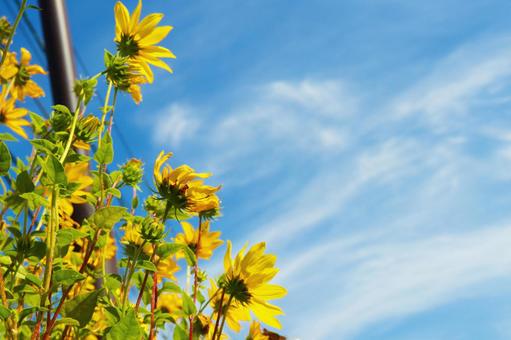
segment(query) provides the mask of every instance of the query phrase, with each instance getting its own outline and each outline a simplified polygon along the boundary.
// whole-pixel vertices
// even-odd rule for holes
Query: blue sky
[[[144,88],[144,104],[138,107],[123,97],[116,113],[116,124],[123,131],[131,149],[152,168],[153,159],[161,149],[175,152],[174,164],[188,163],[200,171],[213,171],[215,183],[222,184],[223,217],[216,224],[238,249],[247,241],[267,240],[269,250],[278,255],[281,273],[276,280],[287,287],[290,294],[279,303],[285,310],[283,333],[294,339],[511,339],[511,289],[511,215],[509,211],[511,179],[511,29],[509,1],[405,1],[393,0],[297,1],[271,0],[163,1],[145,2],[143,12],[160,11],[166,14],[164,22],[176,27],[164,43],[179,57],[171,63],[175,71],[173,76],[157,71],[155,85]],[[103,48],[113,48],[113,1],[68,1],[73,40],[91,72],[101,69]],[[118,144],[116,159],[119,164],[131,155]],[[219,272],[220,253],[209,267]],[[126,0],[131,10],[136,1]],[[25,42],[20,35],[16,47]]]

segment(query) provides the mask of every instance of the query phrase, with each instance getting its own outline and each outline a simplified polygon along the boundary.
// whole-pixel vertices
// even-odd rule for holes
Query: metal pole
[[[67,16],[67,12],[65,0],[39,0],[39,6],[42,10],[41,17],[46,48],[53,100],[54,104],[62,104],[68,106],[72,111],[76,105],[76,98],[73,92],[73,88],[75,77],[75,69],[73,52],[70,33]]]
[[[42,10],[41,17],[43,28],[52,91],[53,101],[56,104],[61,104],[65,105],[72,110],[76,107],[77,100],[73,90],[74,83],[76,76],[73,49],[69,27],[65,0],[39,0],[39,6]],[[95,211],[92,205],[85,204],[74,205],[74,211],[72,217],[73,220],[80,224]],[[115,257],[107,261],[107,272],[117,273],[116,259]],[[102,282],[96,282],[97,286],[101,286]]]

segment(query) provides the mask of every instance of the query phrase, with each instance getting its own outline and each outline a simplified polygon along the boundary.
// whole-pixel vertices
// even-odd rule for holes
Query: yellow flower
[[[177,319],[183,315],[182,311],[183,307],[182,299],[180,295],[175,293],[163,293],[158,296],[157,307],[163,312],[170,314],[172,318]]]
[[[12,97],[7,98],[6,88],[4,87],[0,96],[0,123],[2,123],[21,136],[28,139],[27,133],[23,130],[22,126],[30,126],[30,123],[24,118],[27,114],[28,110],[24,108],[16,108],[15,103],[16,99]]]
[[[280,286],[267,283],[277,274],[278,269],[274,267],[276,260],[276,256],[268,254],[264,254],[265,248],[265,242],[259,243],[250,248],[245,255],[245,248],[238,253],[234,261],[231,258],[231,244],[229,240],[227,243],[227,250],[224,259],[225,278],[224,285],[226,293],[232,296],[234,300],[240,303],[240,308],[250,311],[262,322],[272,327],[282,328],[276,316],[284,313],[280,308],[269,303],[266,301],[284,297],[287,293],[286,289]]]
[[[174,169],[167,163],[161,170],[162,165],[173,155],[170,153],[165,154],[162,150],[155,161],[153,173],[155,184],[160,195],[164,199],[174,207],[179,210],[185,210],[189,212],[201,214],[209,212],[214,209],[214,215],[219,208],[219,200],[215,193],[221,188],[220,186],[214,187],[206,185],[198,178],[206,178],[211,176],[207,173],[196,173],[195,170],[187,165],[182,165]]]
[[[224,294],[224,298],[222,303],[219,302],[222,300],[222,295],[214,281],[210,279],[210,287],[208,290],[209,299],[211,299],[211,304],[213,311],[213,316],[217,319],[220,306],[222,304],[222,315],[227,311],[226,318],[227,326],[236,332],[239,332],[241,329],[240,321],[250,321],[250,315],[249,311],[244,308],[241,308],[240,304],[236,301],[232,302],[228,309],[226,308],[229,298],[228,294]]]
[[[158,276],[159,279],[163,277],[174,281],[177,281],[177,279],[174,275],[180,268],[171,256],[158,262],[157,266],[157,270]]]
[[[15,76],[18,71],[16,56],[16,54],[12,52],[7,52],[7,55],[2,66],[0,68],[0,77],[3,83],[8,82]]]
[[[176,243],[189,246],[196,254],[198,258],[210,259],[214,250],[224,242],[219,239],[221,232],[218,231],[214,232],[209,232],[209,226],[210,222],[207,220],[201,223],[201,229],[200,242],[199,239],[199,234],[198,230],[194,229],[190,223],[186,222],[181,222],[183,233],[176,234],[175,241]],[[183,257],[183,255],[178,252],[177,257]]]
[[[21,53],[20,62],[16,65],[17,71],[14,79],[14,83],[11,89],[12,96],[19,100],[23,101],[26,96],[33,98],[41,97],[45,95],[44,91],[31,79],[33,75],[38,74],[47,74],[42,67],[38,65],[29,65],[32,57],[29,51],[24,48],[21,48]]]
[[[67,163],[64,165],[64,169],[68,183],[74,184],[75,185],[74,189],[68,197],[59,197],[58,204],[60,219],[61,219],[60,224],[64,226],[71,227],[77,224],[70,218],[74,211],[73,204],[83,204],[87,202],[86,196],[87,198],[91,195],[86,189],[93,183],[93,179],[88,174],[88,162],[77,162],[75,163]]]
[[[247,340],[267,340],[271,339],[267,335],[263,334],[261,330],[260,323],[256,321],[252,321],[250,328],[249,333],[246,339]]]
[[[172,73],[172,69],[160,58],[175,58],[174,54],[166,48],[156,45],[166,37],[173,27],[169,26],[156,27],[163,17],[162,13],[153,13],[140,20],[142,5],[142,1],[140,0],[137,6],[131,15],[127,9],[120,1],[116,3],[114,10],[115,16],[115,32],[116,30],[115,40],[120,56],[128,57],[131,65],[144,75],[149,83],[152,83],[154,78],[153,73],[149,65],[153,65],[164,69]]]

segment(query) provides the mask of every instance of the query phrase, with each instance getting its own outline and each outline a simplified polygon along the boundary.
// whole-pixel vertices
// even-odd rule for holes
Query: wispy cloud
[[[155,128],[152,137],[155,144],[162,145],[169,145],[173,147],[178,147],[182,141],[192,138],[199,126],[199,120],[194,117],[192,109],[188,106],[180,104],[171,104],[160,112],[157,113],[154,124]]]

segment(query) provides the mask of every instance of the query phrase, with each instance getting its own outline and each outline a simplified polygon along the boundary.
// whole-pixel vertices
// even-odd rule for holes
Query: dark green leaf
[[[106,335],[106,340],[139,340],[142,336],[142,331],[134,311],[131,308],[126,314],[119,322],[112,326]]]
[[[62,312],[62,316],[71,318],[76,320],[80,323],[80,327],[85,327],[91,319],[100,294],[102,295],[103,289],[98,289],[100,290],[95,290],[89,293],[79,295],[68,301],[64,304]]]
[[[4,320],[8,318],[10,316],[11,312],[11,310],[7,308],[2,305],[0,305],[0,319]]]
[[[16,188],[17,192],[21,194],[30,192],[34,191],[34,185],[30,176],[27,171],[23,171],[18,174],[18,175],[16,179]]]
[[[57,234],[56,245],[60,247],[68,245],[74,241],[81,238],[86,237],[84,236],[88,235],[75,229],[62,229],[57,232]]]
[[[74,270],[70,269],[65,269],[61,270],[58,270],[53,274],[53,278],[54,282],[58,284],[62,284],[66,286],[70,285],[78,281],[85,279],[85,276]]]
[[[126,208],[117,206],[113,206],[111,207],[104,207],[97,210],[92,216],[87,219],[90,223],[99,228],[109,230],[126,215]]]
[[[42,282],[40,278],[35,275],[30,273],[26,273],[25,275],[25,279],[30,282],[34,284],[39,287],[43,286],[42,285]]]
[[[107,131],[102,141],[101,146],[96,152],[94,156],[94,160],[96,160],[99,164],[106,165],[110,164],[113,160],[114,156],[114,152],[113,145],[111,137]]]
[[[145,269],[149,271],[154,272],[157,270],[156,266],[151,262],[146,260],[142,260],[137,262],[137,268]]]
[[[182,292],[183,310],[184,314],[188,316],[192,315],[196,313],[196,307],[189,295],[184,292]]]
[[[0,176],[3,176],[7,174],[11,164],[11,155],[9,150],[5,144],[6,143],[0,142]]]
[[[63,185],[67,184],[66,174],[65,176],[64,168],[60,162],[56,157],[52,155],[48,155],[48,158],[44,166],[44,168],[47,177],[50,183],[56,185],[56,184]]]

